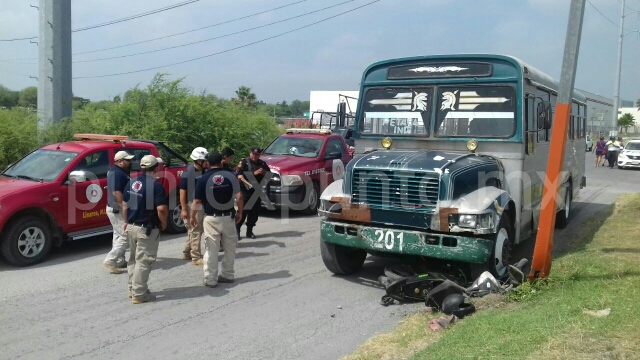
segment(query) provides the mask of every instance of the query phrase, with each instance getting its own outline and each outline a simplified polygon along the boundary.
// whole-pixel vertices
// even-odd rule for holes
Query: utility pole
[[[549,153],[555,155],[549,157],[544,182],[544,187],[538,229],[529,279],[534,281],[540,277],[547,277],[551,270],[553,242],[556,214],[556,206],[559,186],[558,182],[563,179],[561,175],[563,168],[567,129],[569,121],[579,52],[586,0],[571,0],[568,24],[555,115],[553,123],[552,133],[556,135],[551,140]]]
[[[622,55],[624,32],[624,26],[625,12],[626,0],[622,0],[621,16],[620,27],[620,32],[618,46],[618,59],[617,63],[615,84],[614,93],[613,126],[617,126],[619,103],[619,96],[621,76]]]
[[[39,0],[39,39],[38,43],[39,49],[38,102],[38,139],[40,144],[44,141],[43,135],[48,126],[72,115],[72,100],[71,29],[71,0]]]

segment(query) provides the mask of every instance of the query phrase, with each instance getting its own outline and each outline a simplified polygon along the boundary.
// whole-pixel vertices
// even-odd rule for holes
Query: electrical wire
[[[148,68],[117,73],[91,76],[74,77],[73,79],[89,79],[110,77],[150,71],[159,69],[191,62],[211,57],[230,52],[244,48],[289,34],[297,31],[302,30],[338,17],[355,11],[378,2],[382,0],[375,0],[370,2],[346,11],[320,20],[297,28],[265,38],[242,45],[210,54],[177,62]]]
[[[624,7],[632,11],[637,12],[639,11],[632,8],[627,5],[623,5],[626,6]],[[623,4],[621,0],[616,0],[621,4]]]
[[[251,28],[230,33],[210,38],[188,43],[148,51],[110,57],[84,60],[74,61],[72,63],[82,63],[102,61],[124,58],[143,55],[153,53],[174,49],[189,46],[227,37],[263,28],[288,21],[306,16],[340,6],[354,1],[356,0],[348,0],[343,2],[312,11],[277,21]]]
[[[248,15],[232,19],[206,26],[194,29],[176,33],[164,36],[116,46],[81,52],[71,54],[73,55],[80,55],[116,49],[137,45],[173,37],[190,33],[227,24],[271,12],[309,1],[310,0],[300,0],[298,1],[255,13]],[[20,59],[0,59],[0,62],[10,62],[28,60],[36,60],[36,58],[22,58]]]
[[[33,77],[33,76],[25,74],[12,72],[7,71],[3,70],[0,69],[0,72],[9,74],[22,76],[27,77]]]
[[[72,32],[79,32],[98,28],[119,23],[143,17],[155,14],[187,5],[201,0],[188,0],[183,2],[171,5],[161,8],[130,16],[98,24],[88,26],[72,30]],[[30,36],[32,37],[27,37],[7,39],[0,39],[0,42],[8,42],[35,39],[39,36]]]
[[[609,18],[596,7],[591,1],[587,0],[586,0],[598,13],[608,21],[618,28],[620,28],[620,25],[615,23],[614,21]],[[623,30],[635,32],[637,30],[632,30],[625,28],[623,28]]]

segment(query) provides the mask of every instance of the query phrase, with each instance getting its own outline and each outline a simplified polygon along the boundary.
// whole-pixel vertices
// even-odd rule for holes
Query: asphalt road
[[[0,261],[0,358],[13,359],[127,358],[224,359],[331,359],[350,353],[360,344],[375,334],[392,329],[404,315],[421,310],[421,304],[383,307],[378,303],[384,292],[377,284],[377,280],[388,260],[370,257],[360,274],[346,278],[334,276],[326,270],[319,255],[319,218],[296,216],[288,220],[275,213],[266,213],[260,220],[255,230],[259,237],[254,240],[244,239],[239,243],[236,264],[236,282],[211,289],[202,286],[202,269],[180,259],[184,237],[164,237],[160,243],[159,256],[149,281],[151,290],[160,297],[155,303],[132,305],[127,296],[127,275],[112,275],[100,264],[110,247],[110,239],[100,238],[73,244],[55,250],[49,260],[35,267],[16,269]],[[621,193],[640,192],[640,171],[593,169],[593,155],[587,154],[588,185],[574,202],[572,218],[569,228],[556,233],[556,255],[570,249],[571,239],[583,221],[599,214]],[[529,241],[518,248],[518,255],[528,256],[534,241]]]

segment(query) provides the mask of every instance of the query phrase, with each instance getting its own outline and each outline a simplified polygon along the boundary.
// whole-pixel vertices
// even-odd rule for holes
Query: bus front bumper
[[[481,238],[460,236],[451,234],[441,234],[368,226],[357,225],[325,220],[321,224],[321,240],[329,243],[376,252],[423,256],[446,260],[474,263],[486,263],[490,258],[493,248],[493,241]]]

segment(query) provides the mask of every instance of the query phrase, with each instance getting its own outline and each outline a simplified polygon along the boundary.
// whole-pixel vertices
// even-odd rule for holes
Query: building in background
[[[602,133],[606,134],[617,129],[617,124],[614,124],[613,119],[613,99],[583,90],[575,89],[585,95],[587,99],[587,132],[593,134],[598,134]]]

